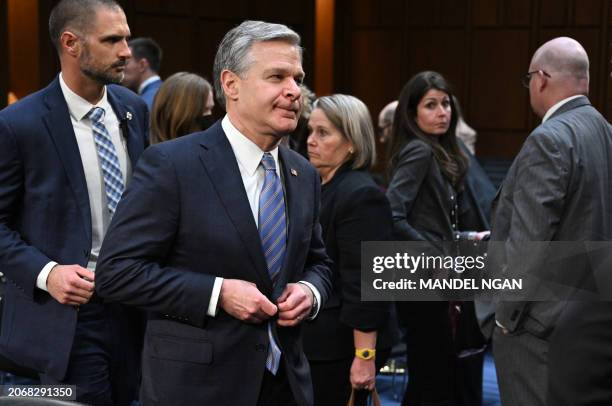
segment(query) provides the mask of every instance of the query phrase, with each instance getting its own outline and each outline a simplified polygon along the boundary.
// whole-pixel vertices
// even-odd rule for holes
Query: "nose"
[[[285,95],[292,100],[296,100],[300,98],[301,94],[301,88],[295,79],[291,78],[290,78],[287,86],[285,90]]]
[[[310,146],[315,146],[316,144],[314,133],[315,132],[312,132],[308,135],[307,140],[307,145]]]
[[[121,43],[121,48],[119,54],[120,58],[128,59],[132,58],[132,54],[131,49],[130,49],[126,39],[123,39]]]

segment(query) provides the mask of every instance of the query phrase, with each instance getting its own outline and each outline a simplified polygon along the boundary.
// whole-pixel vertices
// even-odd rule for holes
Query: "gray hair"
[[[321,97],[314,102],[314,109],[321,109],[332,124],[353,144],[354,150],[352,157],[352,169],[370,169],[374,164],[376,160],[376,153],[374,129],[369,111],[366,105],[360,100],[354,96],[341,94],[333,94],[335,95]]]
[[[224,70],[228,70],[236,74],[241,77],[248,69],[251,63],[250,52],[252,45],[256,42],[273,41],[278,40],[287,42],[297,47],[301,58],[302,50],[300,44],[301,40],[299,35],[294,31],[285,25],[256,21],[248,20],[227,32],[219,45],[214,61],[213,72],[213,79],[216,97],[219,104],[225,107],[225,97],[220,78],[221,74]]]

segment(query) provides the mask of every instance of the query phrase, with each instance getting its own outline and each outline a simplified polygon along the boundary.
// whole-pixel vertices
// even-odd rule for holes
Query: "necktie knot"
[[[100,107],[94,107],[89,111],[88,115],[90,119],[94,122],[99,123],[103,121],[105,113],[104,109]]]
[[[262,165],[266,171],[276,171],[276,165],[274,159],[270,153],[266,152],[263,156],[261,161]]]

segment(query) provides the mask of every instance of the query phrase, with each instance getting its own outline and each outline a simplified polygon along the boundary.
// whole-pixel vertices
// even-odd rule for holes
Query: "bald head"
[[[544,70],[550,74],[555,73],[561,74],[567,81],[586,82],[588,87],[589,73],[589,60],[586,52],[579,42],[569,37],[558,37],[543,44],[534,54],[531,65],[537,69]]]
[[[379,114],[378,120],[379,134],[379,141],[384,144],[389,139],[395,113],[399,101],[392,101],[383,108]]]
[[[589,60],[586,52],[579,42],[569,37],[558,37],[543,44],[534,54],[529,68],[529,72],[539,72],[532,78],[530,86],[530,97],[532,106],[537,114],[541,116],[554,104],[568,97],[576,95],[587,95],[589,90]]]

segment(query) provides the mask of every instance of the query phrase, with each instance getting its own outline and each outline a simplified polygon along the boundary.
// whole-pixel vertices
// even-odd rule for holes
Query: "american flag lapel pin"
[[[298,172],[294,169],[292,167],[290,171],[292,176],[296,176],[296,177],[298,176]]]
[[[131,120],[132,118],[132,114],[131,112],[127,112],[126,115],[127,120]]]

